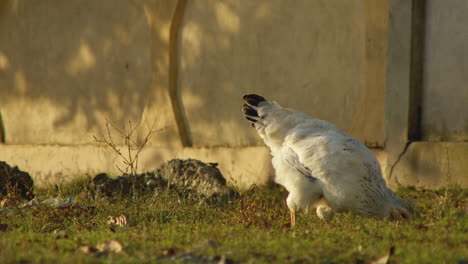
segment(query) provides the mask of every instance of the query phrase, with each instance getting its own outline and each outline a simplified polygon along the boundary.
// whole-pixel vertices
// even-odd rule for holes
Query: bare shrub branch
[[[100,144],[104,144],[111,148],[122,160],[125,165],[125,170],[122,170],[117,164],[115,165],[118,170],[123,173],[127,173],[130,169],[130,176],[136,175],[138,171],[138,163],[141,152],[151,138],[153,134],[166,129],[166,126],[156,129],[155,128],[156,121],[154,120],[151,125],[144,115],[145,124],[146,123],[148,132],[144,136],[142,141],[140,142],[136,139],[135,133],[142,123],[142,120],[138,121],[134,126],[131,121],[121,129],[115,125],[106,118],[106,126],[107,134],[99,137],[94,136],[94,140]],[[124,152],[122,152],[118,145],[115,142],[113,136],[113,132],[124,141]]]

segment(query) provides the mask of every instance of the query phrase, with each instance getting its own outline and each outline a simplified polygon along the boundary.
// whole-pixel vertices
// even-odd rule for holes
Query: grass
[[[16,213],[0,213],[0,263],[134,263],[209,262],[216,263],[224,258],[233,263],[366,263],[388,253],[391,247],[395,247],[395,253],[391,258],[391,263],[457,263],[468,258],[468,215],[467,211],[468,189],[455,188],[437,191],[419,190],[407,188],[398,191],[402,197],[414,199],[419,204],[414,219],[408,222],[394,222],[363,218],[352,214],[338,214],[329,222],[322,222],[312,213],[299,215],[296,228],[288,227],[289,217],[285,202],[287,194],[280,186],[254,187],[242,193],[239,199],[229,202],[208,203],[187,198],[171,190],[160,190],[154,195],[143,195],[137,198],[116,197],[112,199],[97,197],[86,188],[90,179],[82,179],[58,188],[49,188],[35,191],[40,200],[60,195],[64,197],[75,197],[74,206],[62,208],[49,207],[44,205],[28,208]],[[117,239],[123,246],[123,251],[119,253],[96,252],[84,253],[77,249],[83,244],[93,249],[112,239]],[[129,223],[128,227],[111,226],[107,223],[108,215],[117,216],[125,214]]]

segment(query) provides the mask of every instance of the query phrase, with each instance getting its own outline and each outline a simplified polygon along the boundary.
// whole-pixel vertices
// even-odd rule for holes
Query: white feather
[[[374,216],[382,218],[395,215],[395,211],[404,217],[409,217],[411,209],[409,203],[400,199],[387,187],[382,175],[380,166],[373,153],[366,147],[358,141],[345,133],[332,124],[322,120],[315,119],[295,110],[282,107],[274,102],[262,101],[257,106],[246,104],[258,113],[258,118],[255,118],[254,125],[260,136],[271,151],[273,166],[276,174],[275,181],[285,187],[289,192],[287,203],[288,207],[294,212],[307,209],[307,207],[321,198],[325,199],[328,205],[334,212],[350,211],[366,216]],[[317,212],[326,212],[330,215],[332,214],[322,207]]]

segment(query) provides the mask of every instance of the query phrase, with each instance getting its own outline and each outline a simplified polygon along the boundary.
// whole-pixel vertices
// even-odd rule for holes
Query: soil
[[[12,167],[4,161],[0,161],[0,200],[3,205],[7,204],[16,203],[23,200],[29,200],[34,198],[33,191],[33,181],[30,175],[26,172],[22,171],[16,166]]]

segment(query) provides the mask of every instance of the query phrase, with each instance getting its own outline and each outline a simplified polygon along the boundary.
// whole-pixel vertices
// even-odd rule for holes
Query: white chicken
[[[243,113],[270,149],[272,157],[272,163],[275,170],[275,182],[285,187],[289,193],[286,202],[290,211],[291,221],[291,227],[295,225],[297,212],[305,210],[311,205],[324,200],[316,209],[317,216],[324,220],[329,220],[335,212],[351,211],[362,216],[372,216],[380,218],[401,219],[409,219],[412,215],[413,205],[410,201],[402,200],[391,190],[387,187],[382,175],[380,166],[373,153],[357,140],[343,132],[332,124],[325,121],[312,118],[305,114],[292,109],[284,108],[275,102],[271,102],[256,94],[248,94],[243,96],[245,103],[243,107]]]

